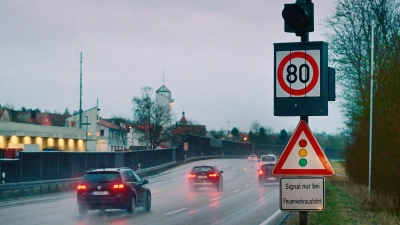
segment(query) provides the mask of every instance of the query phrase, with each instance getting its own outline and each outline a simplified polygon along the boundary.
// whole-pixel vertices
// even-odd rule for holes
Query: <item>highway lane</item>
[[[152,208],[149,213],[138,207],[133,215],[128,214],[124,211],[118,210],[107,210],[103,215],[98,211],[89,211],[88,215],[84,216],[79,215],[76,203],[76,193],[72,192],[8,200],[0,203],[0,224],[75,224],[79,225],[90,224],[111,224],[115,225],[132,224],[190,224],[194,225],[211,224],[264,224],[277,224],[286,213],[279,211],[279,183],[258,186],[257,173],[258,166],[257,162],[240,159],[212,159],[188,163],[153,176],[145,177],[150,181],[148,185],[152,192]],[[195,192],[189,191],[187,176],[193,165],[205,165],[216,164],[219,169],[224,171],[224,192],[219,192],[210,188],[202,188]]]

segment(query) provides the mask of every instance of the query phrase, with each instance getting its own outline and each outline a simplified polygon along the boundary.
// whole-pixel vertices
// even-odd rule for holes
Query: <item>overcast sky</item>
[[[83,111],[96,106],[98,97],[101,117],[106,118],[117,116],[132,118],[132,99],[140,94],[140,87],[149,86],[156,90],[164,84],[169,88],[175,101],[173,108],[174,113],[179,120],[184,109],[187,119],[206,125],[207,130],[231,129],[235,127],[242,131],[248,132],[253,121],[257,121],[265,127],[270,127],[276,132],[285,129],[291,131],[297,126],[300,117],[277,117],[273,116],[274,64],[273,43],[298,42],[300,38],[284,32],[284,24],[281,13],[285,3],[292,3],[296,1],[268,0],[131,0],[70,0],[66,1],[44,0],[2,0],[0,10],[0,70],[1,74],[0,95],[0,105],[11,104],[16,109],[23,107],[50,111],[64,112],[67,107],[70,112],[79,111],[80,87],[80,51],[83,55]],[[343,124],[337,101],[329,104],[329,116],[309,117],[309,126],[313,132],[336,133]],[[334,0],[314,0],[315,10],[315,32],[310,33],[310,41],[327,41],[322,35],[324,30],[323,21],[332,14],[335,4]]]

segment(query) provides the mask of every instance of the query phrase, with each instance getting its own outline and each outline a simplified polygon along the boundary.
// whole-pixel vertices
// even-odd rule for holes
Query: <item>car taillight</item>
[[[124,185],[122,184],[114,184],[113,187],[113,189],[120,189],[124,188]]]
[[[262,175],[263,173],[263,171],[261,170],[259,170],[259,175]]]
[[[211,173],[207,175],[210,177],[215,177],[219,176],[215,173]]]
[[[85,185],[78,185],[77,188],[78,190],[82,190],[87,189],[87,186]]]
[[[189,174],[188,177],[191,178],[195,178],[197,176],[194,174]]]

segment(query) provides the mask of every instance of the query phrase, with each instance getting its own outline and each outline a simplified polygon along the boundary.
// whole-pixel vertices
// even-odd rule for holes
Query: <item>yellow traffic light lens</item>
[[[304,157],[307,156],[307,150],[305,149],[300,149],[299,151],[299,155],[300,157]]]

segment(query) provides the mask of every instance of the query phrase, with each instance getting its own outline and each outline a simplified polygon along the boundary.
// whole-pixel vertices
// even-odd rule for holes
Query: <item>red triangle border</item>
[[[272,172],[273,175],[284,176],[333,176],[335,173],[323,151],[312,133],[310,129],[305,121],[301,120],[292,136],[284,150],[276,165]],[[321,162],[325,169],[284,169],[282,168],[293,149],[299,138],[302,132],[304,132],[314,150]]]

